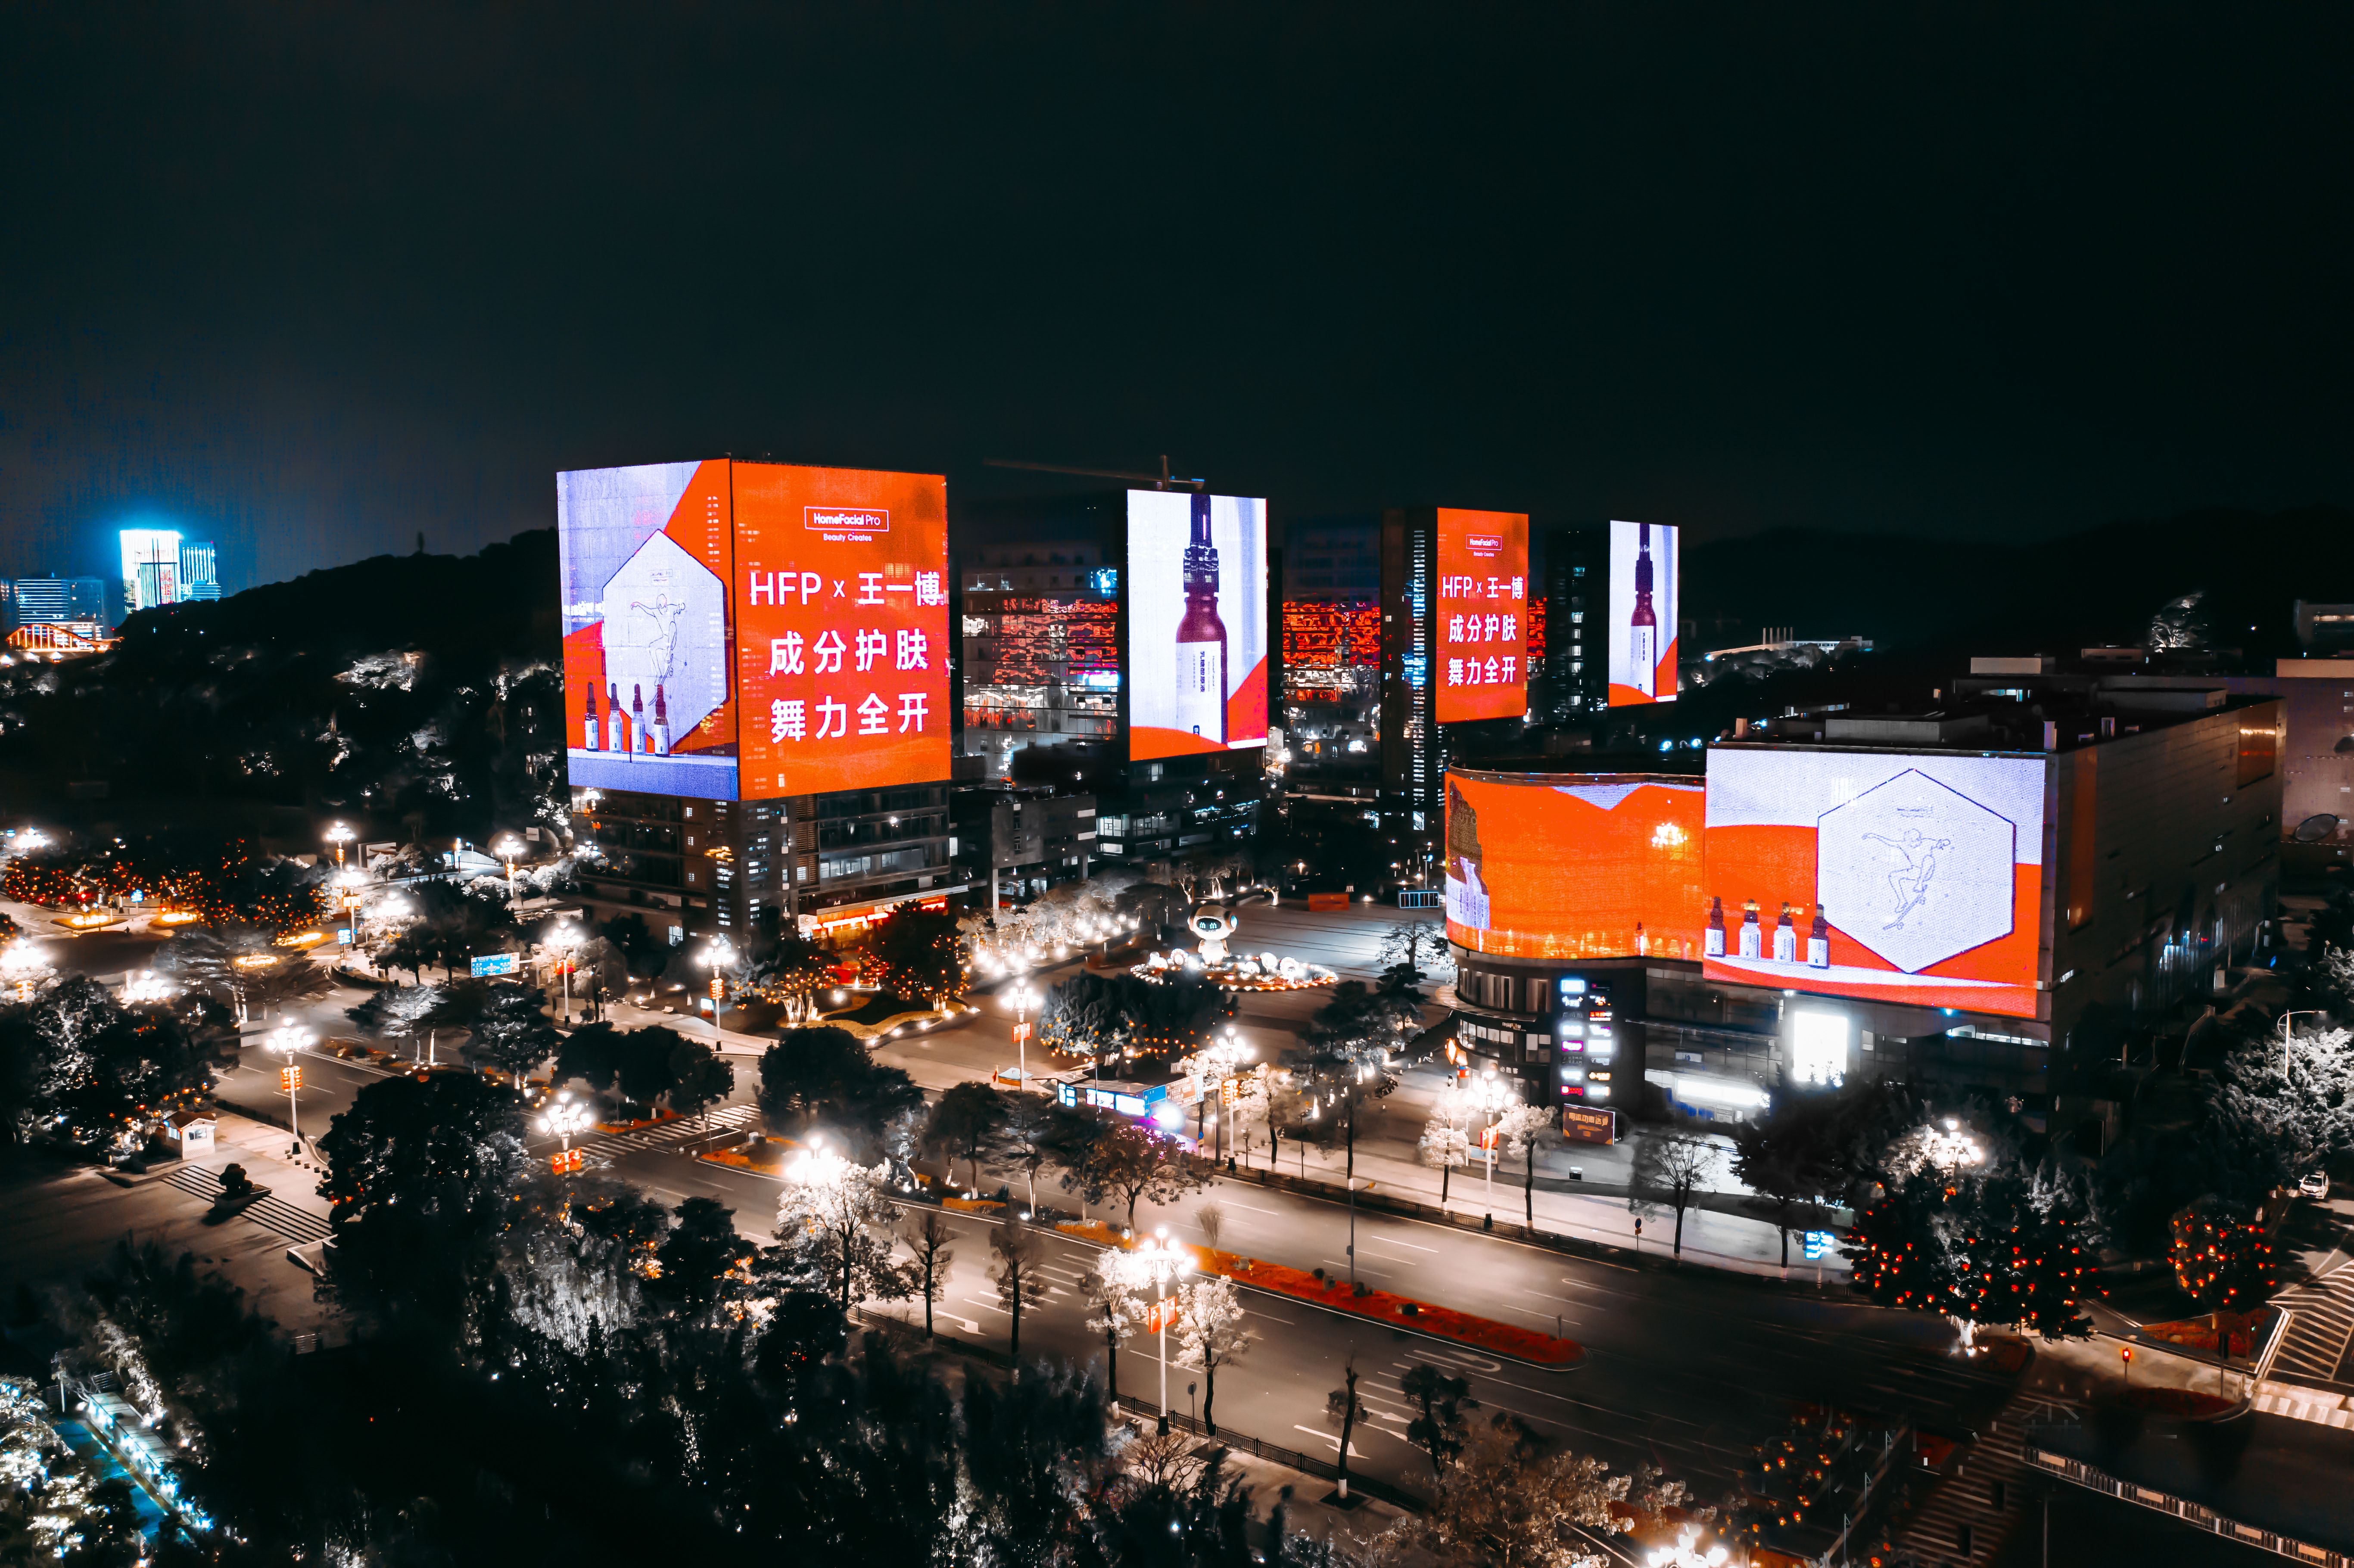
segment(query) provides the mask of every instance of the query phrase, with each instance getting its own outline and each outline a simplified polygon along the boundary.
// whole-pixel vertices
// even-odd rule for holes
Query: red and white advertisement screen
[[[1437,718],[1440,724],[1521,715],[1527,709],[1528,517],[1524,514],[1439,508],[1437,514]]]
[[[1725,981],[2030,1018],[2037,1015],[2046,761],[2042,758],[1712,748],[1708,752],[1703,905],[1697,929],[1705,976]]]
[[[1263,499],[1174,491],[1130,491],[1127,497],[1128,545],[1124,595],[1128,627],[1126,671],[1131,761],[1265,746],[1267,731],[1267,508]]]
[[[934,781],[949,776],[949,610],[944,476],[737,462],[735,482],[737,654],[741,704],[742,795],[749,799]]]
[[[1616,706],[1676,700],[1678,690],[1678,641],[1680,535],[1676,526],[1613,520],[1611,524],[1607,606],[1599,636],[1606,657],[1608,705]]]
[[[1446,777],[1445,904],[1448,938],[1472,950],[1494,955],[1544,959],[1632,957],[1698,958],[1695,914],[1702,888],[1703,788],[1696,779],[1639,775],[1507,775],[1449,771]]]

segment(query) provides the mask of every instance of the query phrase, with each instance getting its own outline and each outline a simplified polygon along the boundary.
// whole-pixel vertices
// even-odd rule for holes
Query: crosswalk
[[[271,1195],[244,1206],[238,1213],[300,1245],[325,1241],[332,1232],[325,1218],[297,1207]],[[223,1187],[217,1172],[200,1166],[184,1166],[174,1170],[163,1178],[164,1182],[210,1203],[219,1197]]]
[[[1991,1563],[2024,1515],[2029,1499],[2029,1474],[2023,1450],[2028,1425],[2047,1425],[2078,1407],[2039,1393],[2021,1392],[2009,1401],[1968,1449],[1956,1471],[1944,1478],[1899,1530],[1897,1545],[1920,1563],[1966,1568]]]
[[[711,1134],[741,1128],[758,1120],[760,1112],[756,1104],[733,1104],[716,1107],[705,1115],[673,1118],[621,1132],[598,1135],[577,1144],[588,1163],[609,1167],[618,1155],[672,1148]]]
[[[2272,1368],[2276,1372],[2324,1381],[2338,1381],[2354,1335],[2354,1262],[2346,1263],[2310,1281],[2278,1294],[2272,1304],[2295,1314]]]

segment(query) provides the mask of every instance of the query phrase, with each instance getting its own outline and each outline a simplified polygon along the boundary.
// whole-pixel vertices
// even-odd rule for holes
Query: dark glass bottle
[[[1638,525],[1638,553],[1634,570],[1635,602],[1628,629],[1629,683],[1648,696],[1656,696],[1656,668],[1658,661],[1658,623],[1653,599],[1654,569],[1650,553],[1648,522]]]
[[[1223,745],[1225,739],[1226,662],[1226,630],[1219,615],[1220,562],[1211,537],[1210,496],[1197,492],[1192,497],[1191,536],[1182,558],[1182,583],[1186,608],[1176,632],[1174,727]]]

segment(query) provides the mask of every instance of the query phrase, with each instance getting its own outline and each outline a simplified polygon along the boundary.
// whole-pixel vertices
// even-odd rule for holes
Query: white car
[[[2302,1196],[2317,1200],[2326,1198],[2329,1191],[2329,1180],[2326,1172],[2317,1171],[2307,1174],[2299,1181],[2297,1190]]]

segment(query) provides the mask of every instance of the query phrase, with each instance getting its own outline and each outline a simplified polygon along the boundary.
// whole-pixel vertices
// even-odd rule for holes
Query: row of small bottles
[[[584,745],[587,751],[607,750],[618,753],[667,756],[671,742],[664,686],[657,682],[651,726],[645,720],[642,685],[633,684],[631,704],[626,715],[621,706],[616,684],[609,684],[610,709],[605,725],[600,728],[597,697],[592,685],[588,691],[585,704]]]
[[[1798,962],[1797,928],[1793,921],[1793,906],[1785,901],[1772,936],[1772,958],[1776,962]],[[1829,968],[1829,931],[1825,906],[1817,905],[1807,940],[1806,964],[1817,968]],[[1737,938],[1737,956],[1745,959],[1763,958],[1763,934],[1756,900],[1748,900]],[[1712,898],[1704,933],[1704,957],[1723,958],[1727,951],[1727,930],[1721,898]]]

